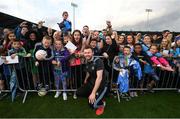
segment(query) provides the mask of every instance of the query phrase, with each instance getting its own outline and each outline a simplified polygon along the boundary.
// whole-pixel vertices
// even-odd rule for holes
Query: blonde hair
[[[171,41],[166,38],[163,38],[162,41],[165,40],[167,40],[167,44],[165,48],[167,49],[165,50],[170,50],[171,48]],[[163,48],[162,42],[160,46],[160,52],[161,50],[162,52]]]

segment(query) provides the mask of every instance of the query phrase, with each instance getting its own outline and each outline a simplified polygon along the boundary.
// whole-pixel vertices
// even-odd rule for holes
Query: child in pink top
[[[162,56],[159,52],[158,54],[158,49],[157,45],[153,45],[155,44],[151,45],[150,49],[147,53],[150,57],[151,61],[157,66],[164,70],[170,71],[174,71],[170,65],[169,65],[168,61],[164,58]]]

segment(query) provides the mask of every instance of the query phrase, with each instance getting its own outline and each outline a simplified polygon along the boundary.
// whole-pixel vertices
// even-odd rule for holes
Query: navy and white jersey
[[[88,79],[88,83],[90,83],[93,87],[95,84],[95,83],[97,76],[97,71],[102,70],[103,70],[103,75],[101,83],[101,87],[100,85],[101,89],[104,85],[106,81],[106,77],[104,76],[106,76],[104,68],[104,64],[102,60],[98,58],[93,58],[93,60],[89,62],[87,62],[85,67],[85,71],[89,73],[90,77]]]

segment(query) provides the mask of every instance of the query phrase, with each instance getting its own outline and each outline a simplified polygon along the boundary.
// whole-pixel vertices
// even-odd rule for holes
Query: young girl
[[[149,51],[147,52],[148,56],[150,56],[151,61],[157,66],[165,70],[170,71],[174,71],[170,65],[169,65],[168,61],[164,58],[162,56],[159,52],[158,54],[158,46],[154,44],[152,44]]]
[[[68,64],[69,66],[68,61],[68,59],[70,55],[67,49],[66,48],[65,49],[61,40],[55,40],[54,43],[54,60],[53,58],[52,63],[54,66],[54,73],[55,81],[56,89],[59,90],[60,88],[59,89],[60,82],[62,82],[63,90],[64,90],[63,93],[63,100],[67,100],[66,88],[67,88],[66,81],[68,77],[69,71]],[[57,98],[59,97],[60,93],[60,91],[57,91],[54,97]]]
[[[83,41],[81,31],[79,30],[74,30],[73,34],[72,35],[72,42],[77,48],[73,53],[71,52],[70,51],[71,55],[70,61],[71,73],[71,78],[73,82],[73,87],[77,89],[78,88],[80,87],[83,81],[81,80],[83,79],[82,76],[82,66],[84,59],[83,61],[83,56],[82,52],[84,47],[83,45]],[[76,92],[74,92],[73,98],[76,99],[77,99]]]
[[[8,31],[6,35],[5,34],[5,38],[2,44],[0,45],[2,45],[0,49],[1,50],[0,52],[2,56],[4,56],[8,55],[8,49],[9,51],[12,47],[13,41],[16,40],[16,36],[15,35],[12,31]],[[5,88],[5,84],[6,80],[8,83],[6,83],[6,84],[10,83],[7,81],[9,81],[11,76],[11,72],[9,67],[8,65],[4,63],[5,64],[3,64],[0,66],[2,71],[1,78],[3,79],[0,79],[0,86],[1,84],[0,88],[4,89]]]
[[[173,54],[173,50],[171,48],[171,44],[169,40],[164,38],[164,40],[163,38],[160,46],[160,53],[161,53],[163,57],[171,57]]]
[[[12,32],[10,32],[7,34],[3,43],[3,45],[5,49],[6,50],[12,49],[11,48],[11,46],[13,42],[16,38],[15,34],[13,33],[15,32],[10,31]]]

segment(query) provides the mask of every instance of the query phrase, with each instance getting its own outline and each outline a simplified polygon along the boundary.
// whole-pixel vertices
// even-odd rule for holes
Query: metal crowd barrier
[[[155,68],[155,71],[159,78],[160,79],[156,82],[156,86],[151,90],[179,90],[180,88],[180,67],[175,65],[173,65],[174,72],[165,71],[160,69],[161,68]],[[141,80],[139,80],[134,76],[130,76],[129,79],[129,91],[146,91],[148,90],[147,85],[152,79],[153,78],[149,76],[151,75],[144,75],[144,73],[143,72],[143,76]],[[118,103],[119,101],[120,103],[121,93],[118,88],[117,80],[119,72],[112,68],[112,72],[111,83],[111,90],[116,92],[117,94]],[[180,62],[180,58],[178,57],[173,58],[172,56],[171,61],[174,59],[178,60],[178,62]],[[140,83],[143,83],[143,87],[140,87]]]
[[[22,64],[14,64],[9,66],[10,69],[11,67],[11,71],[15,71],[17,78],[18,84],[17,82],[18,87],[17,91],[20,91],[24,93],[23,99],[22,102],[25,103],[28,93],[34,92],[38,92],[37,87],[33,81],[33,71],[34,66],[31,64],[33,59],[28,57],[25,57],[22,59],[24,63]],[[57,90],[55,87],[53,72],[52,67],[45,67],[41,69],[47,71],[45,72],[42,71],[43,75],[41,76],[39,76],[39,72],[38,71],[36,75],[37,81],[40,80],[40,77],[44,77],[47,76],[48,80],[49,89],[48,92],[64,91],[71,92],[75,92],[79,86],[80,87],[83,83],[83,80],[86,74],[83,69],[84,65],[83,64],[77,67],[69,67],[69,77],[67,80],[67,89],[65,90],[61,89]],[[160,78],[159,82],[156,84],[156,88],[152,89],[155,90],[176,90],[180,88],[180,82],[179,77],[180,74],[178,69],[180,69],[178,67],[174,66],[176,69],[176,71],[174,72],[170,72],[164,71],[157,69],[156,70],[157,73]],[[118,74],[112,67],[111,77],[109,77],[111,91],[116,91],[118,98],[119,103],[120,101],[120,96],[116,82]],[[130,86],[130,90],[136,90],[134,91],[143,90],[147,90],[147,88],[145,87],[141,88],[139,87],[139,83],[133,76],[131,79]],[[143,82],[147,82],[151,79],[149,77],[144,76],[144,78],[142,80]],[[1,92],[10,92],[8,82],[10,81],[6,81],[8,86],[8,88],[5,90],[1,90]],[[43,82],[45,82],[45,78],[43,78]],[[103,57],[101,56],[97,56],[101,58]],[[80,84],[80,85],[78,84],[79,82]],[[73,75],[72,73],[73,71]]]

